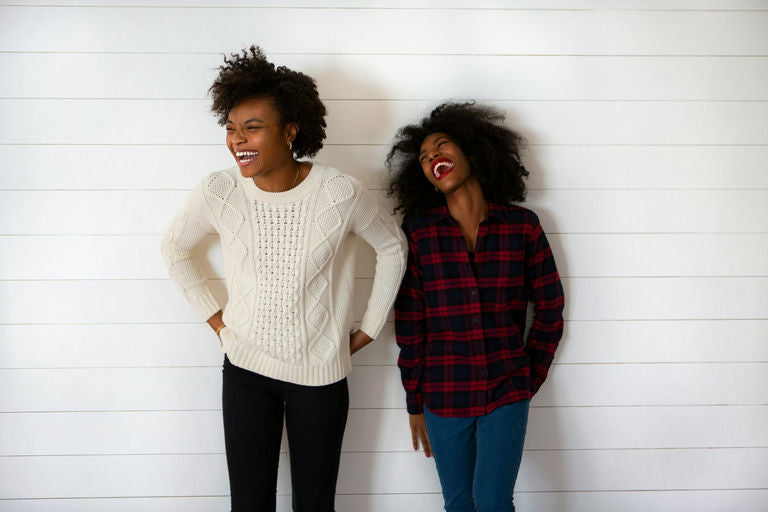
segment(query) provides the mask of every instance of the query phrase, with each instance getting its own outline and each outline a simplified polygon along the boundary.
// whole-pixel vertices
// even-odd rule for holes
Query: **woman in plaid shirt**
[[[562,332],[563,291],[550,247],[535,212],[509,203],[524,201],[526,171],[520,159],[520,137],[503,125],[504,115],[494,109],[469,103],[447,103],[439,106],[419,123],[401,128],[386,161],[391,173],[389,193],[405,216],[402,226],[409,243],[408,265],[396,303],[396,337],[401,350],[398,362],[405,390],[414,450],[421,444],[427,457],[434,453],[447,512],[514,511],[513,490],[522,454],[530,399],[544,382]],[[524,336],[528,300],[535,304],[535,315],[526,340]]]

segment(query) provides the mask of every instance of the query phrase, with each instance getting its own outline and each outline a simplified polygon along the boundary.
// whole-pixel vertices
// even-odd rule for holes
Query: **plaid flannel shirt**
[[[406,217],[402,225],[409,244],[408,266],[395,304],[397,342],[401,350],[398,364],[406,394],[408,413],[421,414],[424,404],[437,415],[460,417],[484,415],[503,405],[532,397],[545,380],[563,329],[564,294],[551,250],[535,212],[518,206],[490,203],[487,217],[479,226],[473,265],[470,260],[465,241],[456,222],[449,214],[446,206],[433,209],[418,217]],[[535,315],[526,343],[524,337],[528,300],[535,304]]]

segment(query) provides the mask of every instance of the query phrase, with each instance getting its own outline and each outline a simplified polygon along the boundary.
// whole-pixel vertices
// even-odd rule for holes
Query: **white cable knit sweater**
[[[260,190],[251,179],[243,178],[236,167],[210,174],[191,193],[184,208],[177,216],[163,238],[162,251],[171,276],[202,319],[207,320],[221,308],[206,283],[206,278],[192,260],[194,246],[207,234],[217,232],[222,244],[228,296],[223,318],[227,326],[220,332],[224,349],[233,364],[272,378],[304,385],[327,385],[343,378],[350,372],[349,334],[353,326],[352,307],[354,276],[354,258],[351,233],[359,235],[375,249],[377,260],[373,287],[360,329],[373,338],[379,334],[397,293],[406,264],[406,242],[394,219],[380,208],[376,199],[353,178],[323,165],[314,164],[308,175],[298,186],[285,192],[271,193]]]

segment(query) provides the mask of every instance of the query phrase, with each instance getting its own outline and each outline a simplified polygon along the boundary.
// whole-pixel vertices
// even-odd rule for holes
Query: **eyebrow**
[[[264,123],[266,122],[259,118],[251,118],[247,120],[242,123],[245,124],[252,122],[257,122]],[[229,119],[227,119],[226,123],[229,124],[235,124]]]

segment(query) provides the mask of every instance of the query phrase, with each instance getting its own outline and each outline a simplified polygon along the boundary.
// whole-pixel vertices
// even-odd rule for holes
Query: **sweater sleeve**
[[[389,312],[393,304],[405,269],[406,259],[406,245],[404,236],[392,216],[381,210],[377,199],[363,187],[359,185],[359,196],[351,213],[350,222],[352,231],[363,239],[375,250],[376,258],[375,274],[369,300],[359,328],[374,340],[378,336],[386,321]]]
[[[405,223],[404,227],[409,247],[406,271],[395,303],[396,319],[396,337],[397,343],[400,348],[400,355],[398,360],[403,386],[406,392],[406,401],[407,409],[410,414],[421,414],[423,410],[423,399],[421,384],[424,367],[425,324],[425,304],[421,272],[418,262],[418,256],[417,247],[408,230]]]
[[[529,224],[526,234],[526,282],[530,299],[534,302],[535,313],[526,345],[526,351],[529,356],[534,393],[538,390],[545,380],[563,330],[564,293],[551,249],[538,219],[534,213],[534,222]]]
[[[213,226],[211,215],[203,196],[203,183],[201,183],[190,194],[184,207],[175,218],[162,239],[161,250],[171,278],[181,290],[188,301],[201,319],[207,320],[222,308],[208,286],[203,272],[193,260],[194,248],[206,235],[216,232]]]

